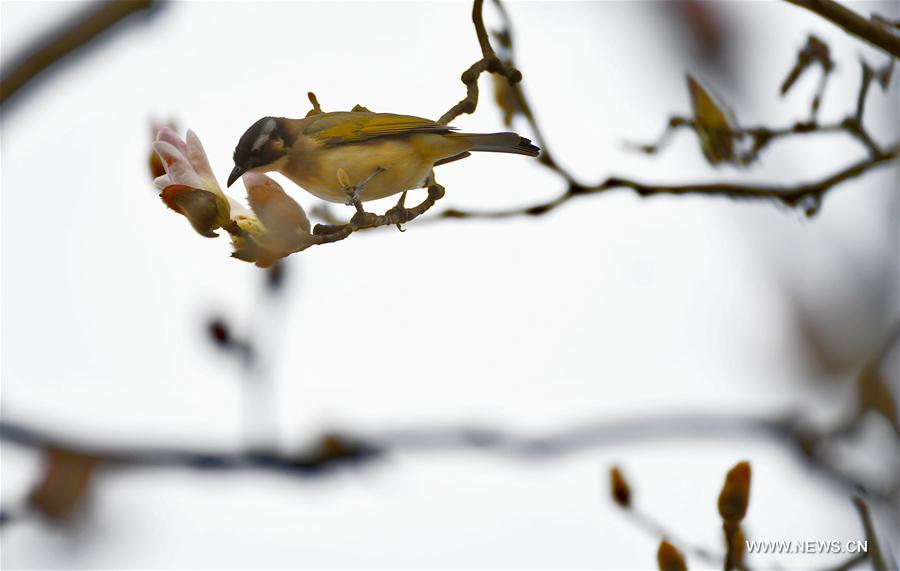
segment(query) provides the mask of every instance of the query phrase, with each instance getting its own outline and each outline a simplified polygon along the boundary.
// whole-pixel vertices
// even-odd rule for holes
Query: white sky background
[[[767,203],[737,203],[711,198],[664,197],[642,200],[625,191],[579,200],[539,219],[449,222],[362,234],[292,256],[274,379],[280,444],[290,450],[330,427],[359,432],[424,425],[488,424],[537,435],[595,420],[689,410],[768,414],[816,406],[791,327],[786,289],[805,299],[824,321],[862,348],[875,346],[882,331],[860,329],[867,323],[890,324],[897,314],[897,170],[888,167],[833,191],[813,221]],[[468,3],[239,3],[171,3],[146,25],[130,27],[46,78],[2,117],[2,393],[4,418],[94,442],[237,448],[242,438],[241,372],[235,363],[210,347],[202,323],[219,311],[245,329],[259,310],[260,271],[230,257],[227,239],[204,240],[157,199],[146,172],[150,119],[174,119],[198,133],[221,180],[230,172],[232,148],[247,126],[263,115],[304,116],[310,89],[329,111],[354,106],[437,118],[465,93],[458,75],[479,56]],[[721,530],[714,502],[727,468],[745,458],[755,468],[747,534],[758,539],[858,539],[861,530],[851,504],[778,447],[748,440],[667,442],[604,448],[541,463],[476,452],[398,454],[386,462],[312,481],[248,472],[220,475],[171,469],[119,471],[101,475],[79,531],[51,530],[31,520],[3,528],[3,567],[551,567],[646,568],[655,564],[656,539],[634,528],[606,498],[606,469],[618,461],[632,480],[640,504],[681,535],[705,546],[719,546]],[[526,88],[557,157],[588,181],[614,174],[661,182],[723,179],[800,181],[816,178],[864,157],[859,146],[834,139],[776,143],[749,173],[707,167],[693,137],[683,132],[665,154],[652,158],[625,151],[621,142],[653,140],[670,114],[688,112],[685,70],[715,78],[686,55],[667,6],[651,3],[535,3],[509,5]],[[731,30],[733,82],[712,82],[743,123],[784,124],[805,116],[818,71],[812,72],[782,101],[776,90],[810,31],[829,41],[839,66],[824,99],[822,118],[839,118],[853,105],[859,78],[858,55],[883,63],[874,51],[804,11],[782,3],[716,3]],[[482,154],[438,169],[448,195],[440,205],[483,208],[535,203],[559,193],[563,183],[524,157]],[[2,2],[3,63],[69,4]],[[18,501],[40,468],[34,452],[3,444],[3,505]],[[897,139],[897,79],[887,95],[871,90],[869,124],[884,143]],[[468,131],[504,130],[485,80],[479,111],[455,122]],[[888,306],[869,303],[860,290],[868,279],[889,291]],[[855,10],[897,17],[896,4],[853,4]],[[786,566],[837,564],[839,557],[784,558]],[[286,181],[284,187],[310,209],[313,199]],[[829,384],[830,396],[846,395],[849,386]]]

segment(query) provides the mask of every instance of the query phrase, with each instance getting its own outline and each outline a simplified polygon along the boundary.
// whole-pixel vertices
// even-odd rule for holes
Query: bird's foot
[[[403,191],[397,203],[394,208],[399,211],[406,211],[405,202],[407,195],[407,191]],[[401,232],[405,232],[405,230],[402,226],[402,224],[398,222],[396,225],[397,229]]]

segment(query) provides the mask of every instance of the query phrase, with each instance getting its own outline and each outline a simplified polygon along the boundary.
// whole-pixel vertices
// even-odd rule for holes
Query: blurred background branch
[[[0,79],[0,104],[5,104],[7,100],[49,68],[64,58],[95,40],[107,31],[115,27],[131,16],[140,13],[148,13],[161,3],[154,0],[110,0],[88,4],[78,16],[41,36],[22,55],[18,60],[11,63]]]
[[[885,25],[877,17],[868,20],[834,0],[785,0],[791,3],[810,11],[820,16],[852,35],[869,43],[890,54],[895,58],[900,58],[900,36],[898,36],[897,30]]]
[[[814,474],[833,485],[843,493],[850,493],[862,487],[880,503],[892,502],[897,488],[884,489],[846,473],[812,442],[809,430],[794,413],[770,418],[724,413],[685,412],[657,414],[620,420],[601,420],[563,429],[545,436],[532,436],[487,426],[437,427],[421,427],[375,431],[362,436],[340,431],[331,431],[321,435],[309,448],[287,452],[262,447],[238,452],[192,449],[117,446],[75,441],[53,433],[6,420],[0,423],[0,439],[23,446],[50,451],[62,451],[72,457],[92,459],[91,464],[127,467],[151,467],[174,466],[207,471],[225,471],[248,469],[270,471],[293,477],[320,476],[339,466],[360,466],[394,453],[432,452],[472,449],[523,460],[549,461],[571,454],[613,446],[652,443],[676,440],[763,439],[785,447]]]

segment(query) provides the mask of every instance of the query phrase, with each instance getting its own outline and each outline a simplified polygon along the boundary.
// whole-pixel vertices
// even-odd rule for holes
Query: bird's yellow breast
[[[467,149],[468,145],[466,141],[429,133],[398,137],[383,138],[359,143],[327,146],[301,136],[295,143],[287,162],[278,169],[285,176],[319,198],[330,201],[344,203],[348,198],[338,179],[338,169],[342,169],[348,174],[351,184],[359,184],[379,169],[384,169],[368,182],[359,194],[361,201],[374,200],[397,194],[403,191],[421,187],[430,173],[436,161],[459,154]]]

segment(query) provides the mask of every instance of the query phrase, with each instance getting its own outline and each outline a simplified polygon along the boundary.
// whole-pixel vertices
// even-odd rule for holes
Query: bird
[[[316,197],[331,202],[357,205],[361,202],[380,199],[428,185],[435,166],[466,158],[474,151],[509,153],[537,157],[541,151],[531,141],[512,132],[484,134],[461,133],[449,126],[420,117],[364,111],[318,113],[302,119],[266,116],[253,123],[240,138],[233,155],[234,165],[227,182],[229,187],[245,173],[278,172]]]

